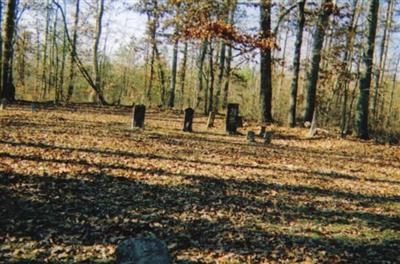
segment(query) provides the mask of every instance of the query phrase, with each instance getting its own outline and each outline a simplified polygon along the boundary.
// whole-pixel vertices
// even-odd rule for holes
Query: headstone
[[[1,98],[0,105],[0,110],[5,110],[6,108],[7,103],[7,99],[3,98],[2,100]]]
[[[141,105],[135,105],[133,109],[133,123],[132,127],[144,128],[145,115],[145,111],[146,109],[145,105],[139,104]]]
[[[37,108],[37,104],[36,103],[32,103],[31,106],[31,108],[32,112],[36,112],[38,107]]]
[[[311,138],[315,136],[317,131],[317,112],[318,111],[314,110],[313,117],[310,127],[309,134],[308,132],[308,137],[310,137]]]
[[[188,108],[184,110],[185,115],[184,120],[184,122],[183,131],[188,132],[192,132],[193,119],[194,115],[194,110],[192,108]]]
[[[135,238],[126,240],[121,243],[116,249],[116,263],[119,264],[172,264],[171,256],[165,243],[158,239],[149,237],[150,238]]]
[[[227,108],[226,125],[226,130],[230,135],[235,134],[236,134],[238,126],[237,121],[238,123],[239,109],[239,104],[228,104]]]
[[[255,141],[256,135],[254,131],[249,131],[247,134],[247,139],[249,143],[254,143]]]
[[[215,115],[216,115],[214,111],[210,111],[208,119],[207,126],[209,128],[214,127]]]
[[[265,146],[266,145],[270,144],[272,140],[273,132],[271,131],[267,132],[265,132],[263,136],[264,142]]]
[[[260,129],[259,136],[263,137],[266,131],[266,127],[265,126],[261,126]]]

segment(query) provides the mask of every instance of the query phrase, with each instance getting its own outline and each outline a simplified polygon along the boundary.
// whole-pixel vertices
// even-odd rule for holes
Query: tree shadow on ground
[[[255,216],[265,224],[274,225],[286,225],[295,220],[315,221],[323,224],[338,223],[350,223],[357,219],[381,230],[399,229],[400,218],[369,213],[334,210],[324,211],[312,203],[306,206],[296,205],[290,197],[302,192],[314,195],[323,192],[301,187],[289,188],[246,181],[225,180],[201,176],[183,176],[192,178],[192,183],[172,187],[100,173],[80,175],[79,179],[66,175],[50,176],[12,174],[0,173],[0,237],[14,237],[36,241],[43,247],[49,247],[53,244],[84,246],[99,244],[114,244],[124,238],[131,237],[143,232],[152,232],[169,244],[176,244],[172,254],[178,254],[182,250],[196,249],[205,252],[233,253],[244,256],[255,252],[271,260],[289,259],[293,261],[302,260],[309,256],[320,262],[331,262],[339,259],[344,262],[361,263],[398,260],[398,248],[400,240],[373,241],[330,237],[322,234],[313,237],[276,231],[268,231],[251,222],[236,223],[223,213],[229,210],[233,215]],[[260,201],[250,197],[254,193],[276,190],[282,199]],[[355,199],[369,199],[372,197],[358,197],[353,194],[342,194],[338,196]],[[237,189],[245,190],[246,196],[228,194]],[[6,262],[13,261],[3,256],[8,252],[0,252],[1,257]],[[49,256],[50,250],[41,255],[39,261]],[[322,194],[339,195],[328,191]],[[204,212],[212,218],[203,217]]]
[[[157,160],[168,160],[186,163],[194,163],[203,165],[220,166],[224,166],[236,168],[250,169],[271,170],[279,172],[299,173],[308,174],[304,177],[317,177],[320,179],[329,179],[333,180],[338,179],[357,181],[363,180],[368,182],[381,183],[400,185],[400,181],[385,179],[370,178],[366,177],[362,178],[350,174],[335,172],[336,171],[327,172],[298,168],[285,168],[284,166],[268,165],[259,165],[238,163],[220,162],[216,162],[205,160],[200,160],[150,153],[142,153],[130,151],[111,150],[107,150],[96,148],[82,148],[58,146],[44,143],[26,142],[19,142],[8,140],[0,140],[0,144],[4,144],[12,146],[33,147],[44,149],[53,150],[70,151],[68,152],[76,151],[104,155],[137,158],[145,158]],[[169,144],[178,144],[180,143],[175,143],[173,138],[168,140]],[[40,156],[35,156],[30,159],[37,160],[41,160]],[[130,169],[130,167],[111,167],[110,168]],[[3,153],[0,155],[12,157],[12,154]],[[72,160],[67,160],[63,163],[68,162],[75,163]],[[78,160],[76,163],[80,164],[83,162]],[[91,162],[86,165],[93,165]],[[24,158],[22,157],[13,157],[16,158]]]

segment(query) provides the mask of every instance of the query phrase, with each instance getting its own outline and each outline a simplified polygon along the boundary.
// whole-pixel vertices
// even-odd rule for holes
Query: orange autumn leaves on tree
[[[260,34],[252,35],[241,32],[234,26],[225,22],[221,20],[212,20],[200,19],[200,20],[191,24],[186,25],[186,27],[182,29],[180,38],[181,37],[188,39],[208,39],[217,38],[227,40],[235,43],[240,44],[246,47],[253,47],[263,49],[270,49],[275,47],[276,43],[275,38],[271,32],[269,36],[264,36]]]
[[[238,44],[248,48],[270,49],[276,47],[276,39],[272,31],[268,35],[259,33],[255,34],[249,34],[240,30],[232,24],[227,22],[227,17],[232,4],[230,1],[224,2],[217,2],[210,0],[201,2],[189,0],[188,1],[174,0],[169,0],[167,4],[170,10],[175,10],[175,14],[173,20],[176,25],[178,25],[179,31],[175,33],[175,38],[209,40],[214,39],[222,39],[228,42]]]

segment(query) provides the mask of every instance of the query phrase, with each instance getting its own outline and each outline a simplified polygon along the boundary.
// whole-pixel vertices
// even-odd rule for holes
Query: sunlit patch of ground
[[[264,146],[259,138],[257,144],[248,144],[244,135],[230,136],[224,134],[224,121],[219,118],[214,129],[206,129],[206,117],[197,116],[193,127],[195,133],[181,133],[183,115],[173,111],[161,112],[152,110],[147,113],[145,130],[130,130],[130,108],[113,108],[41,109],[35,113],[23,106],[13,106],[0,113],[0,262],[13,263],[73,263],[112,262],[115,247],[121,240],[143,233],[151,233],[164,240],[178,263],[223,263],[302,262],[400,263],[400,146],[385,146],[353,140],[342,140],[332,136],[307,140],[305,130],[274,127],[275,137],[271,145]]]

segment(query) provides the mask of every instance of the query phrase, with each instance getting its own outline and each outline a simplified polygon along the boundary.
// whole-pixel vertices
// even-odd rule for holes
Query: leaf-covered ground
[[[325,136],[311,140],[306,138],[304,130],[277,128],[273,144],[265,147],[258,138],[258,144],[248,144],[243,136],[228,136],[223,133],[223,119],[218,119],[216,128],[205,129],[206,117],[196,117],[194,127],[195,133],[181,133],[182,115],[174,112],[148,111],[145,131],[130,129],[131,111],[127,108],[104,108],[82,107],[74,109],[44,109],[34,112],[23,106],[13,106],[0,113],[0,263],[113,263],[115,246],[123,239],[141,234],[147,235],[154,234],[166,242],[177,263],[395,263],[400,263],[400,148]]]

